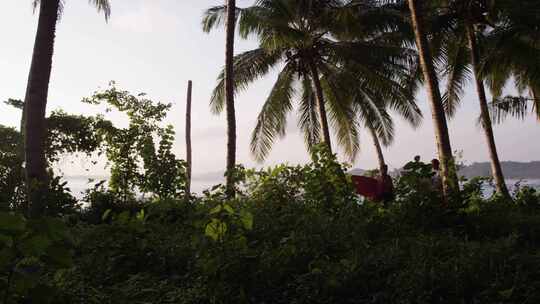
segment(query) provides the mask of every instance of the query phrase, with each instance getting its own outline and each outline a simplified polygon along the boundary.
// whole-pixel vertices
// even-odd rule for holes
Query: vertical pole
[[[191,188],[192,166],[192,153],[191,130],[191,118],[192,96],[192,82],[190,79],[188,82],[187,96],[186,111],[186,126],[185,130],[186,142],[186,160],[187,164],[186,171],[186,195],[188,198],[191,194]]]

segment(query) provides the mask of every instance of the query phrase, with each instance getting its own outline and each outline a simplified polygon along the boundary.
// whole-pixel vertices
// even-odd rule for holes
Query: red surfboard
[[[373,200],[377,198],[378,194],[379,185],[379,181],[377,179],[369,177],[361,176],[352,176],[352,180],[356,190],[357,194],[358,194]]]

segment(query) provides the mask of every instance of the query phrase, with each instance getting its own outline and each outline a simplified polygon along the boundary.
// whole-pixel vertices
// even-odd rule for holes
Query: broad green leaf
[[[222,207],[223,206],[219,205],[210,210],[210,214],[217,214],[217,213],[221,212],[222,208]]]
[[[205,235],[211,238],[215,241],[216,241],[223,237],[226,233],[228,229],[227,224],[217,219],[212,219],[212,221],[208,224],[207,225],[205,231]]]
[[[141,211],[137,213],[136,218],[137,220],[142,221],[144,220],[145,216],[145,211],[143,210],[139,210]]]
[[[223,207],[223,208],[227,213],[232,214],[234,213],[234,209],[229,205],[228,204],[224,204]]]
[[[0,212],[0,231],[4,231],[10,233],[20,233],[25,231],[26,225],[25,221],[23,217],[19,215],[9,214],[11,213]]]
[[[249,212],[245,210],[242,210],[240,216],[240,218],[245,229],[250,230],[254,229],[253,228],[253,223],[254,219],[252,214]]]
[[[107,220],[110,215],[112,211],[111,209],[107,209],[104,213],[102,217],[102,221],[103,221]]]

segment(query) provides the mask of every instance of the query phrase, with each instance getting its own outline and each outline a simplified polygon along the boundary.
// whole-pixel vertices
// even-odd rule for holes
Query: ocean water
[[[88,177],[76,176],[65,176],[63,180],[67,182],[67,186],[70,190],[73,196],[74,196],[78,199],[82,199],[86,190],[93,188],[95,184],[103,180],[107,181],[108,177],[92,177],[90,180]],[[201,194],[204,190],[209,189],[213,186],[222,183],[221,179],[202,179],[204,180],[192,179],[192,192]]]
[[[89,182],[89,177],[73,176],[66,176],[64,181],[67,181],[67,187],[70,188],[71,192],[76,198],[80,199],[84,196],[84,192],[88,189],[91,189],[98,182],[102,180],[107,180],[107,177],[92,177],[93,181]],[[209,189],[213,186],[222,182],[220,179],[194,179],[192,182],[192,192],[201,194],[205,189]],[[514,179],[510,179],[506,181],[511,192],[515,191],[518,184],[521,186],[529,186],[534,188],[540,190],[540,179],[533,179],[529,180],[525,179],[521,180]],[[493,189],[486,185],[485,193],[484,194],[488,196],[493,192]]]

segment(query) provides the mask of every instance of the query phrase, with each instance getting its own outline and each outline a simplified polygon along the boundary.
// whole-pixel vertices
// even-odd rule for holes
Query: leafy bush
[[[8,213],[0,213],[0,285],[2,292],[3,303],[18,303],[24,299],[33,299],[42,303],[51,303],[56,302],[55,298],[61,295],[51,279],[62,275],[62,270],[72,266],[72,237],[69,230],[61,220],[53,218],[44,218],[37,220],[27,220],[19,215]]]
[[[74,250],[73,263],[69,266],[50,264],[46,252],[35,259],[41,271],[32,288],[10,293],[11,301],[28,302],[37,301],[35,287],[48,285],[57,302],[76,303],[523,303],[540,301],[540,207],[540,196],[532,189],[520,188],[512,202],[496,195],[487,199],[481,195],[483,181],[474,178],[463,186],[463,201],[455,208],[447,209],[421,180],[429,175],[416,171],[397,180],[397,199],[385,205],[358,201],[344,167],[323,150],[316,150],[311,163],[304,166],[281,166],[261,171],[249,170],[239,167],[235,174],[238,184],[238,196],[227,200],[223,187],[217,187],[198,197],[123,201],[116,193],[99,186],[87,194],[88,208],[83,210],[78,220],[70,221]],[[43,234],[43,230],[30,230],[14,237],[3,228],[2,233],[20,243],[30,236]],[[17,260],[11,256],[1,278],[6,282],[8,270],[27,253],[17,250]]]

